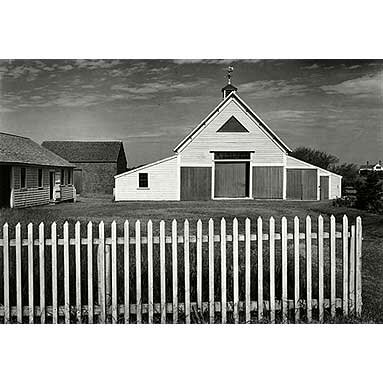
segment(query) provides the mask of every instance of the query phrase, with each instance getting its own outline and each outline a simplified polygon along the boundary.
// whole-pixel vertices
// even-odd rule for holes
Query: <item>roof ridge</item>
[[[29,140],[32,140],[28,137],[22,136],[21,135],[11,134],[13,133],[0,132],[0,134],[10,136],[21,138]]]

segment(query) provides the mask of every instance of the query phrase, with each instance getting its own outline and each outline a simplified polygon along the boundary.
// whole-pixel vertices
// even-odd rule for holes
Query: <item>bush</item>
[[[355,187],[357,191],[356,196],[355,206],[356,208],[370,211],[374,212],[383,213],[383,181],[379,175],[374,172],[372,172],[365,177],[359,180]]]

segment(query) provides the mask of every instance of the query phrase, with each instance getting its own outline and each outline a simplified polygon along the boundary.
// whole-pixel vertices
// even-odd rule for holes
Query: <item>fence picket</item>
[[[190,323],[190,269],[189,246],[189,221],[185,219],[184,226],[184,255],[185,283],[185,323],[188,324]]]
[[[336,295],[336,239],[335,235],[336,225],[335,217],[331,214],[330,223],[330,309],[331,317],[334,319],[336,315],[336,301],[335,303]]]
[[[245,223],[245,322],[250,324],[251,318],[251,243],[250,239],[251,233],[251,222],[249,218],[246,218]]]
[[[307,322],[310,323],[312,322],[312,249],[311,234],[312,236],[311,229],[311,217],[307,215],[306,220],[306,283],[306,302]]]
[[[233,220],[233,311],[234,323],[239,323],[239,270],[238,247],[238,221],[236,217]]]
[[[324,257],[323,240],[324,228],[323,217],[320,215],[318,218],[318,301],[319,321],[321,324],[324,320]]]
[[[142,307],[141,284],[141,225],[139,220],[137,220],[135,226],[135,238],[136,246],[135,244],[136,254],[136,322],[141,325],[142,321]]]
[[[93,293],[93,231],[92,222],[88,222],[87,229],[87,256],[88,286],[87,284],[88,290],[88,322],[89,324],[93,323],[94,308]]]
[[[263,302],[263,235],[262,218],[258,216],[257,223],[257,252],[258,268],[257,272],[258,278],[258,299],[257,303],[258,307],[258,319],[260,322],[263,318],[263,311],[264,307]]]
[[[100,308],[99,321],[102,324],[106,323],[106,299],[105,292],[106,294],[105,281],[105,240],[104,223],[102,220],[99,224],[99,241],[97,259],[98,257],[98,299]]]
[[[342,234],[343,250],[343,303],[342,301],[343,309],[343,314],[346,318],[348,315],[348,251],[349,253],[348,244],[348,219],[346,215],[344,215],[343,218],[343,224],[342,228],[343,228]]]
[[[30,325],[34,323],[34,279],[33,246],[33,224],[29,223],[27,227],[28,233],[28,303],[29,321]]]
[[[287,285],[287,221],[286,217],[282,217],[281,223],[282,239],[282,248],[281,246],[282,254],[282,322],[285,323],[287,322],[288,316]]]
[[[197,225],[197,308],[201,315],[203,315],[202,308],[202,224],[201,220],[198,220]]]
[[[153,323],[154,313],[153,287],[153,233],[152,222],[150,219],[147,224],[147,239],[148,237],[147,243],[148,265],[148,323],[151,324]]]
[[[300,321],[300,251],[299,247],[300,243],[299,236],[299,218],[295,215],[294,222],[294,318],[296,324]]]
[[[221,239],[220,237],[221,243],[221,321],[224,325],[227,320],[227,297],[226,278],[227,280],[226,271],[226,262],[227,264],[226,257],[226,222],[224,218],[222,218],[221,223]]]
[[[69,228],[67,220],[63,225],[64,248],[64,313],[65,323],[68,324],[70,323],[70,295],[69,274],[70,270],[69,269]]]
[[[113,221],[111,225],[111,269],[112,291],[112,311],[111,315],[112,323],[117,323],[118,321],[117,292],[117,226],[116,221]]]
[[[52,323],[57,324],[59,319],[58,316],[58,300],[57,277],[58,279],[57,272],[57,227],[56,222],[53,222],[51,226],[51,252],[52,284]]]
[[[16,302],[17,320],[18,324],[23,322],[23,318],[22,295],[22,274],[21,269],[22,271],[21,265],[22,261],[21,252],[21,226],[19,222],[15,227],[16,233],[15,232],[16,242],[16,291],[17,289],[16,296]]]
[[[355,269],[356,273],[356,314],[359,318],[362,313],[362,227],[361,218],[357,216],[356,221],[356,265]]]
[[[10,323],[11,316],[10,313],[10,306],[9,273],[9,227],[6,222],[3,226],[3,255],[4,289],[4,324]]]
[[[356,243],[355,236],[355,225],[351,225],[350,247],[350,259],[349,266],[350,264],[349,292],[349,313],[352,315],[356,314],[355,313],[355,241]]]
[[[269,224],[269,255],[270,257],[269,261],[269,265],[270,291],[270,322],[275,324],[275,221],[273,217],[270,217]]]
[[[124,322],[127,324],[130,320],[130,280],[129,282],[130,274],[130,243],[129,226],[129,222],[127,219],[124,223]]]
[[[208,225],[209,235],[208,239],[209,243],[209,267],[208,265],[209,271],[209,321],[212,325],[215,320],[215,312],[214,289],[214,223],[211,218]]]
[[[45,290],[45,242],[44,227],[44,223],[41,222],[39,226],[39,273],[40,305],[40,323],[44,325],[46,317]]]
[[[110,310],[111,306],[111,297],[112,291],[111,293],[112,288],[111,281],[111,256],[110,245],[106,243],[105,248],[105,302],[106,318],[106,322],[104,323],[111,323],[111,314]]]
[[[165,222],[162,220],[160,223],[160,281],[161,303],[160,305],[161,309],[161,322],[162,324],[166,323],[166,309],[167,311],[166,304],[166,281],[165,258]]]
[[[81,225],[78,220],[75,225],[75,257],[76,279],[76,317],[77,323],[81,324],[82,320],[81,297]]]
[[[178,286],[177,253],[177,243],[178,239],[177,232],[177,221],[174,219],[172,222],[172,283],[172,290],[173,300],[172,304],[173,318],[173,322],[174,324],[178,323]]]

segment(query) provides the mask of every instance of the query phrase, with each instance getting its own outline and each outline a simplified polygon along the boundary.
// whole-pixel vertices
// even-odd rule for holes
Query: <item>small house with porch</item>
[[[75,198],[75,190],[73,184],[73,165],[64,159],[28,138],[5,133],[0,133],[0,208],[20,208],[47,204],[51,202],[55,203],[65,201],[73,201]]]

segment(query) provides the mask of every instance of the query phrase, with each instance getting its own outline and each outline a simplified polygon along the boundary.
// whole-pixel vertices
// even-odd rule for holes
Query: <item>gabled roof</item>
[[[46,141],[42,143],[42,145],[52,151],[73,163],[78,162],[89,162],[110,163],[117,162],[121,147],[123,151],[123,145],[121,141]]]
[[[239,104],[250,116],[277,145],[285,152],[290,153],[291,149],[278,137],[258,115],[241,99],[235,91],[234,91],[221,102],[196,128],[178,144],[174,151],[177,152],[188,144],[200,131],[217,112],[227,103],[232,99],[235,99]]]
[[[5,133],[0,133],[0,163],[41,166],[64,167],[74,167],[70,163],[56,154],[45,148],[28,138]]]

